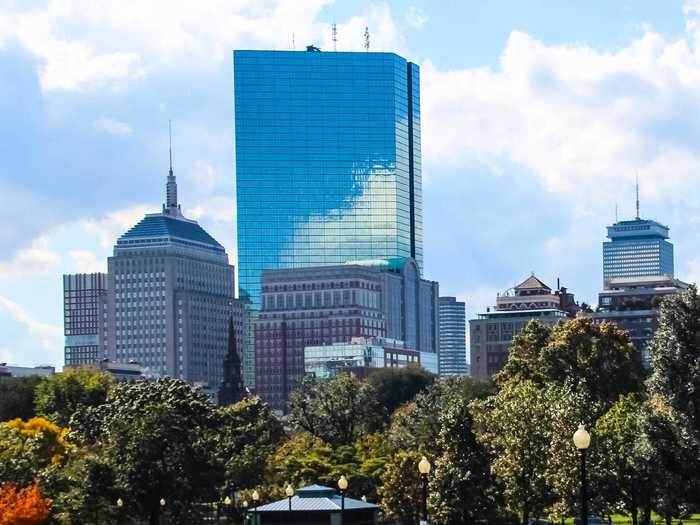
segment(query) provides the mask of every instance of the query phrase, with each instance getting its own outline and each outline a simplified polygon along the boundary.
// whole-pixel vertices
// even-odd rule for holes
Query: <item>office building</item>
[[[108,277],[109,359],[114,362],[140,364],[153,374],[178,378],[199,386],[214,398],[223,379],[223,361],[227,352],[229,319],[233,317],[237,329],[242,332],[243,321],[241,309],[234,299],[234,270],[223,247],[196,222],[183,217],[177,197],[177,187],[171,164],[166,186],[166,201],[161,212],[148,214],[118,239],[112,256],[108,260]]]
[[[607,228],[607,235],[610,240],[603,243],[603,272],[604,282],[610,279],[668,275],[673,278],[674,272],[674,263],[673,244],[668,241],[669,235],[669,228],[655,221],[642,219],[637,217],[633,220],[619,221]]]
[[[648,342],[652,339],[658,327],[659,310],[661,302],[665,297],[682,292],[688,288],[688,284],[667,275],[657,276],[615,278],[606,280],[606,288],[599,293],[598,306],[594,313],[587,314],[594,319],[596,323],[611,322],[627,332],[641,358],[644,365],[648,367],[650,362],[650,357],[647,347]]]
[[[33,376],[46,377],[53,375],[55,372],[55,368],[49,365],[32,367],[12,366],[4,362],[0,364],[0,380],[16,377],[29,377]]]
[[[263,271],[262,308],[255,323],[256,393],[278,410],[285,410],[288,397],[305,373],[304,348],[350,342],[354,338],[387,338],[401,341],[404,348],[430,354],[422,359],[428,364],[434,355],[434,368],[437,372],[438,332],[438,283],[420,279],[416,262],[411,259],[396,260],[376,260],[322,267]]]
[[[468,375],[466,355],[466,318],[465,303],[457,300],[453,297],[439,297],[439,377],[462,376]]]
[[[374,370],[384,368],[403,368],[410,365],[420,366],[420,352],[406,348],[404,342],[382,338],[367,338],[355,337],[346,342],[323,345],[307,346],[304,350],[304,359],[305,373],[320,379],[330,379],[343,372],[350,371],[360,377],[366,377]]]
[[[422,219],[419,67],[392,53],[358,52],[322,52],[311,45],[306,52],[284,51],[234,51],[235,128],[239,280],[240,297],[260,306],[261,270],[341,264],[351,260],[411,257],[422,265]]]
[[[532,319],[550,325],[575,316],[579,310],[573,295],[563,286],[554,291],[534,275],[497,297],[495,309],[488,308],[486,313],[478,314],[477,319],[470,320],[470,358],[471,376],[478,379],[484,379],[499,371],[505,364],[512,341]]]
[[[64,316],[64,360],[66,366],[75,366],[83,364],[96,363],[105,357],[107,353],[107,275],[103,273],[93,273],[91,274],[76,274],[63,276]]]

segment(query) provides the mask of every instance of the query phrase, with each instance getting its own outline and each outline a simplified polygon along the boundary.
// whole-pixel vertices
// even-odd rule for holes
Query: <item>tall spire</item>
[[[175,177],[173,172],[172,157],[172,137],[171,122],[169,119],[169,171],[166,186],[166,201],[163,207],[163,212],[172,215],[181,216],[180,207],[178,203],[177,192],[177,186]]]
[[[636,219],[640,221],[640,212],[639,193],[639,183],[638,176],[637,174],[636,181]]]

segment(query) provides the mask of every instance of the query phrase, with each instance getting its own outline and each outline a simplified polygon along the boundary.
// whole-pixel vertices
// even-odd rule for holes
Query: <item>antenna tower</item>
[[[295,51],[295,33],[292,33],[292,50]]]
[[[370,37],[368,28],[366,25],[364,33],[364,46],[366,51],[369,51],[370,47]]]
[[[332,23],[332,35],[333,47],[334,51],[337,51],[337,27],[336,23]]]
[[[171,176],[173,174],[172,163],[172,136],[171,125],[171,121],[169,118],[169,168],[169,172]]]
[[[640,218],[640,211],[639,194],[639,184],[638,175],[636,178],[636,219],[639,220]]]

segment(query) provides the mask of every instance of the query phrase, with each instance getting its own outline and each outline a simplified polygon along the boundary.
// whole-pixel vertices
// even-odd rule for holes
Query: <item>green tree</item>
[[[387,519],[398,525],[414,525],[419,522],[422,503],[421,481],[417,466],[422,456],[417,452],[409,452],[401,451],[396,454],[388,464],[382,480],[381,497],[381,507]]]
[[[386,416],[385,422],[398,407],[407,402],[413,400],[418,393],[434,383],[436,376],[418,366],[409,366],[404,368],[384,368],[374,371],[367,379],[368,383],[373,387],[379,407],[383,410]]]
[[[284,436],[282,425],[267,405],[257,397],[249,397],[239,402],[217,410],[218,422],[212,432],[215,453],[220,463],[224,465],[225,479],[221,494],[228,494],[246,488],[254,487],[261,483],[267,459],[273,454]]]
[[[34,375],[29,377],[16,377],[0,380],[0,422],[7,421],[18,418],[27,420],[35,416],[34,401],[36,387],[43,379]]]
[[[157,525],[161,514],[160,498],[166,498],[169,523],[186,524],[198,520],[196,503],[218,500],[216,489],[224,483],[224,469],[216,456],[212,430],[218,424],[215,408],[199,390],[180,380],[165,378],[154,382],[118,383],[111,388],[106,403],[96,407],[83,407],[73,418],[71,437],[79,442],[91,444],[114,472],[116,486],[124,493],[123,499],[129,503],[126,511],[132,515],[146,517],[151,525]]]
[[[633,525],[638,525],[638,508],[645,509],[644,515],[649,516],[652,508],[655,490],[654,482],[655,476],[650,458],[652,451],[648,445],[644,429],[644,415],[649,408],[634,393],[622,397],[597,422],[595,428],[597,454],[598,462],[592,466],[594,471],[598,472],[601,477],[601,485],[603,489],[600,494],[611,511],[621,511],[631,514]]]
[[[478,440],[492,453],[493,474],[503,483],[503,496],[508,510],[520,516],[522,525],[527,525],[529,518],[543,516],[547,507],[554,502],[555,497],[547,482],[547,471],[551,441],[550,419],[553,397],[560,393],[557,387],[540,387],[530,380],[507,382],[497,394],[482,401],[475,401],[471,406],[474,417]]]
[[[112,376],[106,372],[85,368],[66,370],[45,379],[38,384],[35,394],[36,413],[62,426],[68,426],[72,415],[80,408],[87,406],[97,406],[105,402],[109,388],[115,383]]]
[[[434,469],[429,482],[429,495],[430,522],[439,525],[453,525],[465,523],[493,523],[498,521],[500,503],[499,498],[500,492],[491,473],[491,467],[487,451],[477,440],[473,431],[473,423],[466,399],[457,399],[449,402],[438,417],[439,429],[436,446],[439,452],[434,463]]]
[[[495,376],[497,383],[502,384],[512,379],[529,379],[541,384],[553,382],[562,385],[570,381],[574,389],[585,388],[593,401],[602,401],[604,410],[616,402],[620,395],[641,390],[643,383],[643,371],[639,354],[634,348],[626,332],[609,323],[595,324],[591,318],[577,318],[556,324],[552,329],[532,320],[515,339],[504,369]]]
[[[376,393],[372,385],[359,379],[353,373],[343,373],[330,380],[320,381],[313,378],[305,378],[298,389],[292,393],[290,400],[290,423],[297,428],[310,433],[334,446],[351,444],[359,437],[377,427],[382,414],[376,398]]]

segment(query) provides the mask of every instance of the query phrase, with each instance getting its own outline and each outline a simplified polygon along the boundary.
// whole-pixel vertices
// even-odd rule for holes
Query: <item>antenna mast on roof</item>
[[[335,22],[332,25],[332,35],[333,47],[334,51],[337,51],[337,26]]]
[[[292,33],[292,50],[295,51],[295,33]]]
[[[638,176],[637,174],[636,181],[636,219],[639,220],[640,218],[640,213],[639,208],[640,210],[639,197],[639,183]]]
[[[366,51],[369,51],[370,47],[370,37],[368,28],[366,25],[364,33],[364,46]]]
[[[617,224],[618,220],[618,204],[619,203],[615,202],[615,221]]]

